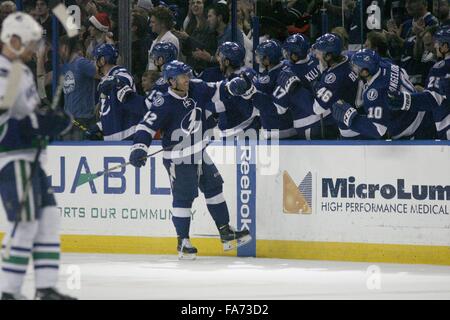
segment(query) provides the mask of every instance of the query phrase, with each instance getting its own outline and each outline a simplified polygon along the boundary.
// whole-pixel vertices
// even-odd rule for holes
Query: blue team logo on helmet
[[[118,50],[112,45],[110,44],[101,44],[94,49],[94,56],[96,60],[100,59],[100,58],[104,57],[107,63],[110,64],[116,64],[119,54]]]
[[[274,65],[279,63],[281,61],[282,57],[282,50],[281,46],[279,42],[275,40],[267,40],[258,45],[255,51],[258,56],[259,56],[261,60],[266,57],[268,58],[270,63]]]
[[[168,83],[169,79],[173,79],[180,75],[186,74],[190,76],[192,76],[192,71],[191,67],[181,61],[175,60],[165,64],[162,72],[164,80]]]
[[[381,60],[380,56],[374,51],[369,49],[362,49],[355,53],[351,58],[351,62],[354,67],[355,71],[359,74],[360,70],[367,69],[370,75],[374,75],[379,69],[380,60]]]
[[[288,55],[288,59],[291,54],[295,54],[300,57],[306,57],[310,48],[309,40],[303,35],[298,33],[293,35],[292,35],[287,38],[283,45],[283,49]]]
[[[239,67],[243,65],[244,63],[245,54],[245,50],[236,43],[234,42],[224,42],[226,43],[221,44],[218,49],[218,53],[221,58],[221,59],[225,59],[229,60],[231,65],[234,67]]]
[[[343,46],[342,45],[342,41],[340,37],[336,35],[331,33],[327,33],[318,38],[312,47],[315,50],[320,51],[326,53],[331,53],[335,55],[340,55],[342,51]]]
[[[164,59],[164,63],[167,63],[177,59],[178,55],[178,50],[176,46],[173,43],[169,42],[162,42],[155,44],[151,52],[151,56],[153,60],[157,60],[160,56]]]

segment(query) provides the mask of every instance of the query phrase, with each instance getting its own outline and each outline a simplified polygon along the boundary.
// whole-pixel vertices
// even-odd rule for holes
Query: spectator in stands
[[[406,0],[405,6],[408,14],[412,18],[406,21],[401,25],[399,30],[395,30],[395,26],[393,29],[394,33],[389,33],[393,40],[401,45],[403,49],[400,64],[400,66],[404,68],[410,76],[410,79],[413,84],[423,84],[423,80],[418,72],[420,61],[415,59],[414,54],[414,46],[418,36],[420,37],[426,27],[437,24],[437,20],[431,13],[427,11],[427,0]]]
[[[145,70],[143,67],[147,65],[148,59],[148,53],[151,44],[153,40],[147,31],[148,31],[148,24],[147,17],[134,13],[132,16],[131,26],[132,36],[132,48],[131,52],[132,56],[132,74],[136,82],[139,94],[143,94],[140,90],[140,80]]]
[[[423,91],[423,86],[428,76],[429,72],[437,60],[437,57],[435,48],[434,35],[439,27],[436,26],[426,27],[420,37],[418,37],[414,48],[414,54],[416,60],[420,61],[417,67],[417,71],[421,78],[421,84],[416,84],[416,88],[420,91]]]
[[[187,64],[191,66],[196,73],[198,74],[207,68],[212,66],[213,64],[208,61],[194,58],[193,52],[200,50],[206,50],[211,56],[215,54],[217,47],[217,39],[214,31],[209,28],[206,17],[206,12],[204,6],[204,0],[191,0],[190,3],[188,16],[186,18],[186,22],[185,31],[174,31],[174,34],[180,39],[181,43],[182,52],[186,59]]]
[[[155,44],[161,42],[170,42],[174,44],[180,53],[180,46],[178,38],[174,35],[171,31],[174,25],[174,18],[171,10],[166,7],[158,6],[151,11],[150,22],[152,31],[157,34],[156,38],[153,42],[148,53],[148,70],[155,70],[157,69],[152,60],[150,56],[150,52]]]
[[[390,59],[389,53],[388,50],[388,44],[386,36],[381,32],[376,31],[372,31],[367,34],[367,38],[365,44],[364,43],[364,48],[373,50],[374,51],[381,57],[386,59]]]
[[[35,10],[36,8],[36,13],[38,16],[38,22],[42,25],[43,29],[43,37],[51,41],[52,39],[52,21],[49,7],[48,6],[48,0],[37,0],[36,3]]]
[[[95,108],[95,79],[97,72],[96,67],[94,62],[83,57],[83,53],[79,41],[71,39],[64,35],[60,40],[59,52],[61,59],[64,63],[61,72],[64,77],[64,85],[63,89],[64,95],[64,107],[65,111],[71,113],[74,117],[76,121],[86,128],[89,128],[95,124],[94,110]],[[74,127],[71,132],[65,137],[69,140],[83,140],[83,132],[78,128]]]
[[[150,14],[151,10],[154,8],[153,4],[151,0],[138,0],[136,6],[137,7],[143,10],[148,14]]]
[[[143,93],[144,91],[145,96],[148,96],[156,82],[161,76],[160,72],[159,72],[155,70],[148,70],[143,73],[141,80],[141,88]]]
[[[433,3],[433,14],[438,18],[440,27],[441,26],[449,26],[450,24],[450,19],[449,4],[448,0],[434,0]]]
[[[36,70],[32,69],[33,73],[35,71],[37,82],[37,87],[39,96],[43,105],[49,105],[51,100],[52,94],[52,80],[51,47],[51,41],[47,40],[44,45],[40,46],[40,47],[36,54]]]
[[[331,33],[333,33],[337,35],[341,38],[342,42],[342,50],[345,52],[347,52],[349,48],[349,37],[348,33],[344,27],[336,27],[331,30]]]
[[[110,32],[112,26],[109,17],[106,13],[101,13],[101,12],[89,18],[90,25],[88,29],[89,33],[89,38],[87,46],[86,44],[87,49],[86,53],[86,57],[91,60],[93,59],[93,53],[95,48],[100,45],[106,43],[113,44],[112,35]]]
[[[207,21],[210,29],[215,31],[217,38],[217,47],[223,43],[232,41],[232,33],[230,19],[230,15],[229,10],[227,5],[220,3],[216,3],[208,9]],[[215,56],[204,50],[197,49],[193,54],[194,58],[204,61],[212,63],[217,63]],[[237,32],[237,38],[235,42],[239,44],[242,48],[246,48],[245,47],[242,31],[238,29]]]
[[[0,4],[0,29],[4,19],[10,14],[14,12],[16,12],[17,8],[14,2],[12,1],[5,1]]]

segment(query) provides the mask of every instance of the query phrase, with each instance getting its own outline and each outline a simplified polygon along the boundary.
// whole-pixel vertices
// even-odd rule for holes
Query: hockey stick
[[[24,191],[23,198],[19,204],[19,209],[15,221],[11,235],[6,244],[4,254],[5,259],[9,259],[13,239],[18,226],[18,224],[28,198],[28,194],[32,185],[32,181],[39,164],[39,159],[43,149],[42,143],[42,139],[38,139],[39,143],[35,156],[33,160],[30,175],[26,181]],[[5,96],[2,105],[11,108],[16,99],[17,93],[20,87],[21,69],[21,63],[17,61],[17,65],[12,67],[8,84],[8,90],[10,86],[15,86],[8,96]],[[69,37],[72,38],[78,35],[78,30],[69,25],[71,19],[67,12],[67,8],[62,4],[57,1],[52,3],[51,7],[53,12],[65,29]],[[59,82],[55,96],[53,98],[51,109],[55,110],[59,103],[64,83],[64,77],[62,76],[58,79]]]
[[[72,124],[88,135],[92,136],[92,133],[84,126],[76,120],[72,120]],[[95,135],[100,138],[102,138],[104,137],[100,134],[102,133],[97,132]]]
[[[77,187],[92,181],[106,174],[108,174],[115,170],[123,168],[131,164],[131,162],[126,162],[126,163],[112,167],[103,171],[98,172],[95,174],[88,173],[80,174],[79,178],[77,182]],[[155,155],[163,151],[169,151],[175,146],[171,146],[169,147],[163,148],[153,153],[147,155],[139,159],[139,160],[143,160]]]

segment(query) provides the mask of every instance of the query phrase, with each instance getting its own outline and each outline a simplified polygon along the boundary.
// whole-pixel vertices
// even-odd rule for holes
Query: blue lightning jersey
[[[100,102],[101,103],[100,118],[101,127],[104,136],[104,140],[109,141],[115,141],[128,140],[132,139],[134,133],[137,125],[140,122],[148,109],[137,106],[133,106],[124,103],[119,100],[117,88],[113,87],[109,92],[101,95]],[[132,77],[126,69],[120,66],[114,66],[104,78],[109,77],[114,77],[118,78],[132,88],[135,93],[136,89],[134,81]]]
[[[282,62],[269,70],[266,70],[258,75],[255,85],[257,92],[252,96],[253,105],[258,109],[260,116],[261,124],[263,128],[263,137],[267,139],[272,138],[284,139],[296,136],[296,131],[293,125],[293,119],[291,113],[284,110],[279,110],[275,100],[274,93],[278,86],[279,76],[283,68],[287,66]]]
[[[444,81],[450,81],[450,57],[447,58],[436,63],[430,71],[426,83],[426,89],[421,93],[417,93],[419,99],[418,103],[413,100],[410,110],[425,111],[430,111],[432,114],[436,129],[438,139],[450,140],[450,92],[445,91],[449,89],[442,86]]]
[[[155,83],[153,87],[152,86],[151,91],[154,91],[161,94],[167,93],[169,86],[169,85],[165,80],[163,77],[160,77]]]
[[[220,71],[220,67],[213,67],[205,69],[203,72],[201,72],[198,77],[198,78],[206,82],[216,82],[220,81],[224,79],[224,76],[221,70]]]
[[[277,106],[279,112],[284,112],[289,110],[293,118],[293,125],[297,132],[300,138],[311,139],[311,132],[310,128],[316,125],[320,125],[320,116],[315,114],[313,110],[314,98],[315,94],[313,88],[315,83],[319,78],[321,73],[319,63],[317,59],[309,55],[307,58],[296,63],[291,63],[287,64],[287,68],[284,68],[282,72],[287,72],[291,71],[300,81],[300,83],[295,90],[291,90],[288,95],[284,88],[285,84],[278,81],[278,86],[274,92],[275,105]]]
[[[190,81],[188,96],[181,97],[169,88],[168,92],[156,98],[147,114],[137,127],[136,133],[134,139],[134,145],[148,147],[157,131],[161,129],[162,137],[162,147],[169,150],[164,151],[163,158],[168,159],[181,161],[192,163],[199,160],[198,156],[202,152],[206,145],[206,141],[210,135],[206,132],[211,128],[212,112],[209,108],[212,103],[220,103],[221,89],[224,93],[224,86],[220,84],[206,83],[200,80],[195,79]],[[127,103],[134,104],[142,104],[143,98],[136,95]]]
[[[164,94],[168,92],[169,84],[165,81],[163,77],[160,77],[155,83],[148,93],[146,98],[148,101],[147,100],[147,104],[148,110],[151,106],[151,102],[159,96]]]
[[[415,88],[409,80],[405,70],[396,65],[382,62],[379,71],[371,78],[369,82],[363,84],[362,93],[362,104],[365,111],[366,115],[357,115],[352,122],[350,129],[356,131],[365,137],[379,139],[383,137],[388,137],[394,139],[410,139],[416,136],[420,128],[425,124],[426,119],[426,112],[404,111],[392,111],[388,107],[388,91],[415,92]]]
[[[217,103],[212,104],[213,108],[211,108],[214,112],[218,114],[218,127],[221,131],[222,137],[227,137],[234,136],[251,128],[256,130],[259,129],[259,112],[253,105],[252,101],[239,96],[226,95]],[[226,78],[223,74],[221,78],[215,77],[215,80],[231,80],[234,78],[239,77],[241,73],[246,69],[242,68],[237,70]]]
[[[335,65],[324,70],[314,87],[316,96],[313,106],[314,113],[322,117],[323,123],[326,126],[334,125],[339,126],[339,130],[342,137],[347,138],[356,138],[359,134],[350,130],[341,124],[337,125],[331,115],[331,109],[334,103],[340,100],[342,100],[352,105],[356,105],[356,101],[358,86],[358,76],[352,71],[348,55],[344,57],[343,61]]]

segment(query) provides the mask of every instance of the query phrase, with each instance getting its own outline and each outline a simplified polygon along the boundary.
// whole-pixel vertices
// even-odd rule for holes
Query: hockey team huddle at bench
[[[191,67],[178,60],[177,48],[167,41],[153,45],[150,55],[162,76],[145,97],[138,94],[132,77],[126,69],[116,64],[119,54],[114,45],[102,44],[95,49],[96,64],[103,77],[98,87],[101,105],[99,125],[105,140],[133,140],[129,160],[134,167],[143,167],[146,163],[149,147],[157,134],[162,136],[163,162],[170,178],[173,201],[172,219],[178,239],[177,249],[180,259],[194,259],[197,253],[189,238],[192,204],[200,189],[205,197],[207,207],[217,227],[225,251],[250,242],[250,230],[237,230],[230,225],[229,212],[223,193],[223,179],[205,151],[214,128],[221,130],[221,138],[239,137],[245,134],[260,139],[450,139],[450,86],[450,28],[441,28],[434,37],[440,59],[430,71],[425,90],[418,93],[403,69],[369,49],[344,53],[341,37],[330,33],[324,34],[312,44],[301,34],[291,35],[283,44],[271,39],[260,43],[255,50],[259,71],[244,66],[245,50],[236,43],[226,42],[220,45],[216,55],[220,67],[206,70],[194,79]],[[3,256],[2,270],[3,274],[2,299],[18,299],[29,258],[33,257],[36,280],[36,297],[44,299],[69,299],[55,289],[59,261],[58,212],[44,172],[39,165],[32,171],[36,137],[58,137],[70,128],[72,117],[63,111],[36,109],[39,101],[30,71],[24,67],[21,91],[12,109],[0,111],[0,181],[2,202],[8,216],[8,230],[3,241],[3,250],[8,242],[12,244],[8,257]],[[5,94],[11,61],[26,54],[39,39],[40,28],[26,13],[11,14],[4,22],[1,38],[4,45],[0,61],[1,95]],[[30,192],[25,206],[20,206],[24,191]],[[25,189],[30,172],[34,172],[29,190]],[[24,32],[23,23],[29,25]]]

